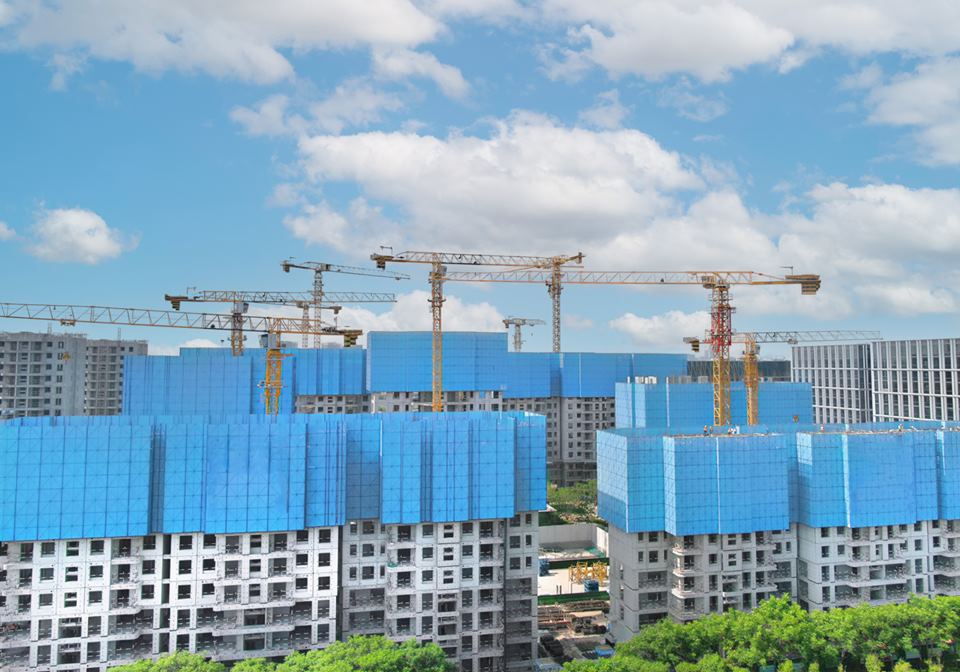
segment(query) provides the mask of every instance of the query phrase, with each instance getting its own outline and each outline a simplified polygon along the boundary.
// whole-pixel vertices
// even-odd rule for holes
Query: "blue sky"
[[[960,247],[960,7],[950,3],[826,0],[636,0],[396,0],[247,3],[66,0],[48,3],[0,0],[0,156],[0,252],[8,301],[160,307],[164,293],[203,289],[308,289],[309,275],[283,274],[278,265],[286,256],[364,266],[377,247],[542,254],[584,251],[588,268],[619,270],[744,269],[777,273],[784,265],[825,278],[820,297],[801,297],[797,291],[745,288],[734,291],[737,329],[880,329],[888,337],[955,336]],[[570,287],[564,294],[566,350],[682,350],[681,338],[705,327],[706,295],[699,290]],[[549,319],[549,304],[543,287],[449,285],[446,319],[452,329],[498,329],[507,314]],[[345,309],[340,323],[370,329],[428,329],[424,271],[409,266],[413,280],[403,283],[331,274],[327,288],[398,292],[393,308],[370,306]],[[208,335],[188,332],[123,329],[164,349]],[[547,327],[529,333],[527,349],[549,347]],[[84,327],[90,334],[113,334],[115,329]],[[45,328],[9,321],[3,328]]]

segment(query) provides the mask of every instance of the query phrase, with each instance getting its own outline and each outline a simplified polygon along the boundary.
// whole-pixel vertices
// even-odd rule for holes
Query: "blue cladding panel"
[[[666,530],[673,534],[732,533],[785,529],[791,521],[814,527],[850,526],[855,527],[907,524],[925,520],[960,518],[960,427],[953,423],[949,432],[906,423],[903,432],[890,427],[856,426],[827,433],[805,431],[764,434],[737,434],[665,436],[643,429],[617,429],[598,432],[598,502],[601,516],[627,532]],[[655,456],[658,447],[663,452],[662,470]]]
[[[111,427],[104,431],[88,432],[86,427],[55,426],[17,426],[0,426],[3,436],[0,440],[3,472],[0,476],[0,538],[7,541],[39,539],[141,535],[149,531],[149,500],[151,431],[143,427]]]
[[[546,464],[546,419],[543,415],[523,414],[513,414],[516,430],[515,472],[516,476],[516,507],[518,511],[538,511],[546,508],[547,477]]]
[[[790,522],[787,461],[789,437],[782,435],[759,436],[753,437],[736,435],[717,439],[718,493],[718,531],[723,534],[786,529]]]
[[[665,530],[676,535],[715,533],[719,531],[717,460],[717,437],[665,437],[663,445],[664,463]]]
[[[556,397],[614,397],[614,384],[636,376],[656,376],[685,375],[687,356],[664,354],[571,353],[508,353],[505,332],[446,332],[443,336],[444,389],[448,391],[500,391],[504,398]],[[261,383],[265,372],[264,350],[254,348],[235,358],[227,348],[183,349],[177,357],[131,356],[126,359],[124,380],[123,411],[124,415],[243,415],[261,412],[263,405]],[[281,396],[281,413],[293,412],[298,395],[354,395],[372,392],[429,392],[432,387],[432,334],[428,332],[375,332],[368,335],[368,348],[287,349],[283,367],[284,392]]]
[[[960,432],[942,431],[938,434],[937,451],[937,469],[940,517],[947,519],[960,519]]]
[[[312,416],[307,435],[306,476],[306,505],[305,520],[308,527],[341,525],[344,518],[346,491],[346,445],[345,434],[342,423],[337,421],[337,416],[315,416],[324,420],[316,422]]]
[[[350,519],[420,522],[443,522],[481,518],[504,518],[546,506],[545,418],[521,413],[457,413],[449,414],[312,415],[188,417],[34,418],[11,420],[0,425],[0,541],[116,536],[204,531],[209,533],[278,531],[341,524]]]
[[[523,398],[559,396],[560,362],[561,355],[552,353],[520,353],[508,353],[504,373],[504,398]]]
[[[889,434],[852,434],[844,436],[844,460],[846,483],[846,496],[849,525],[854,527],[914,523],[917,519],[914,442],[916,434],[893,433]]]
[[[296,395],[359,395],[366,394],[366,352],[359,347],[346,348],[300,349],[288,351],[295,355],[286,361],[293,361],[295,382],[294,389]]]
[[[843,434],[808,434],[802,433],[797,435],[797,488],[798,504],[797,508],[798,522],[814,527],[845,526],[847,522],[845,495],[845,477],[843,453]]]
[[[713,424],[713,388],[709,383],[661,383],[655,384],[633,383],[618,383],[616,387],[616,423],[619,428],[696,428]],[[759,411],[761,422],[766,425],[808,424],[813,422],[812,399],[812,386],[807,383],[761,383],[759,391]],[[742,383],[732,383],[731,388],[731,425],[746,425],[746,392]]]
[[[432,390],[432,334],[428,332],[373,332],[368,335],[368,387],[371,392],[399,391],[423,392]],[[443,336],[443,358],[444,390],[450,391],[505,390],[507,345],[506,333],[446,332]]]
[[[615,526],[632,531],[658,531],[664,529],[664,458],[662,437],[642,436],[635,432],[614,432],[602,431],[597,433],[598,485],[598,508],[600,516]]]

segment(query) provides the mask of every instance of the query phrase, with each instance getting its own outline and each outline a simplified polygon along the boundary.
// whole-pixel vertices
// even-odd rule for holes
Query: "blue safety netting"
[[[626,382],[616,384],[615,410],[617,428],[662,428],[695,427],[713,424],[714,389],[710,383],[681,383],[659,382],[655,384]],[[761,424],[813,423],[812,388],[809,383],[787,383],[771,382],[759,384],[758,412]],[[742,382],[731,383],[730,392],[731,425],[745,425],[747,420],[746,390]]]
[[[0,540],[6,541],[191,532],[226,533],[277,531],[341,524],[348,520],[379,519],[385,522],[446,522],[471,519],[508,518],[521,511],[538,510],[546,506],[545,418],[536,414],[498,413],[311,415],[178,417],[22,418],[0,424]]]
[[[616,429],[597,432],[599,515],[626,532],[665,531],[676,534],[731,533],[784,529],[791,521],[814,527],[910,524],[921,520],[954,519],[960,510],[960,433],[956,422],[939,431],[927,423],[888,423],[829,427],[791,426],[751,428],[756,434],[727,433],[665,436],[646,429]]]

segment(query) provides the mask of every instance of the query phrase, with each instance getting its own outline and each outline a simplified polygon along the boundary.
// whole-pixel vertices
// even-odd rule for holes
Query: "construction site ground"
[[[538,609],[538,621],[541,663],[553,662],[559,665],[571,660],[596,658],[595,647],[606,645],[605,634],[608,621],[609,602],[605,599],[599,600],[584,599],[568,603],[553,605],[540,605]]]
[[[582,583],[574,582],[570,577],[570,568],[564,568],[560,569],[551,569],[549,574],[538,578],[538,596],[553,595],[566,595],[586,592]],[[606,591],[608,585],[607,581],[600,584],[600,591]]]

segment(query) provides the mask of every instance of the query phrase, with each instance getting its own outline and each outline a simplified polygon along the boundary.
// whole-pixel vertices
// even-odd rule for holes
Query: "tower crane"
[[[743,344],[744,387],[746,391],[747,413],[747,422],[750,426],[759,424],[759,370],[758,365],[759,343],[780,343],[795,344],[803,342],[873,341],[882,339],[881,333],[877,331],[847,330],[817,330],[810,331],[733,332],[731,343]],[[685,337],[684,342],[690,344],[694,353],[699,351],[701,339],[693,337]]]
[[[230,303],[232,307],[231,315],[241,316],[248,311],[250,303],[275,305],[294,305],[303,311],[302,319],[306,325],[310,319],[310,309],[315,306],[312,292],[256,291],[218,290],[201,290],[189,295],[165,295],[165,300],[169,302],[174,310],[180,310],[181,304],[188,302],[213,303]],[[337,315],[342,308],[341,303],[396,303],[396,296],[391,293],[351,292],[326,293],[323,298],[334,303],[323,303],[320,307],[324,310],[331,310]],[[230,341],[233,354],[243,354],[243,340],[242,329],[233,329],[231,333]],[[305,328],[300,332],[302,339],[301,346],[305,348],[308,344],[309,330]],[[351,341],[345,337],[344,347],[349,347],[355,344],[355,338]],[[242,317],[237,317],[237,323],[242,325]]]
[[[521,352],[523,342],[522,338],[521,329],[524,326],[530,326],[543,325],[546,323],[542,320],[530,318],[513,317],[509,317],[503,320],[504,326],[508,329],[512,326],[514,329],[513,336],[514,352]]]
[[[370,268],[346,266],[321,262],[306,261],[297,263],[292,257],[280,263],[285,273],[289,273],[291,269],[300,269],[312,271],[314,275],[311,297],[311,302],[313,309],[313,319],[319,320],[324,301],[331,301],[337,303],[342,303],[347,301],[337,301],[334,294],[325,294],[324,289],[323,273],[332,272],[355,275],[378,277],[400,280],[410,279],[406,274],[387,272],[383,269],[376,270]],[[302,335],[301,347],[308,348],[308,335]],[[314,347],[320,348],[320,336],[314,335]],[[304,317],[308,315],[305,310]]]
[[[537,270],[548,273],[553,277],[557,276],[561,267],[570,262],[582,262],[583,254],[546,257],[523,255],[498,255],[425,251],[407,251],[395,254],[374,253],[371,257],[378,269],[385,269],[387,263],[413,263],[430,265],[429,280],[431,288],[430,304],[432,315],[432,411],[437,412],[443,411],[442,384],[442,324],[443,284],[446,278],[447,265],[459,265],[513,267],[520,269]],[[555,325],[559,325],[559,284],[555,284]],[[559,349],[558,330],[556,330],[554,346]]]
[[[37,304],[0,303],[0,318],[41,320],[71,326],[81,323],[232,331],[238,329],[238,318],[240,334],[244,329],[268,334],[265,377],[261,385],[264,392],[264,406],[267,414],[276,414],[279,409],[279,401],[282,388],[282,362],[285,355],[281,351],[280,340],[283,333],[299,334],[305,329],[311,334],[338,335],[355,340],[363,332],[355,329],[343,329],[326,325],[317,320],[309,320],[305,325],[302,319],[277,316],[251,316],[247,315],[199,313],[120,307]]]
[[[713,355],[712,379],[714,392],[714,425],[729,425],[730,415],[730,347],[733,335],[731,320],[733,310],[729,297],[730,287],[736,285],[766,286],[781,285],[799,285],[802,295],[816,295],[821,283],[819,275],[809,274],[772,275],[751,271],[674,271],[660,272],[638,271],[597,271],[561,269],[555,272],[543,269],[530,268],[502,271],[459,271],[448,273],[445,279],[453,281],[521,283],[554,282],[568,284],[603,285],[697,285],[709,290],[711,302],[711,330],[703,342],[711,346]]]

